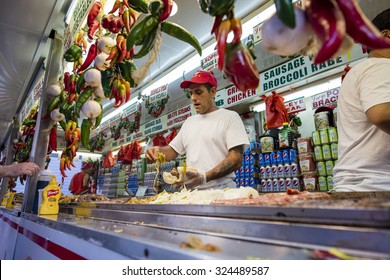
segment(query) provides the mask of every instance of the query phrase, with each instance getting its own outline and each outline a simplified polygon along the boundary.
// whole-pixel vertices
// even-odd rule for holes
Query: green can
[[[319,131],[320,135],[320,143],[323,144],[328,144],[330,143],[329,138],[328,131],[327,129],[323,129]]]
[[[331,151],[331,155],[332,159],[336,160],[337,158],[338,160],[338,143],[332,143],[330,146]]]
[[[320,191],[328,191],[328,185],[326,176],[319,176],[318,178],[318,182]]]
[[[328,176],[332,176],[333,175],[333,171],[334,163],[332,160],[329,160],[325,162],[326,173]]]
[[[334,127],[330,127],[326,130],[328,130],[328,135],[330,143],[337,143],[338,141],[338,136],[337,129]]]
[[[312,134],[312,140],[314,145],[317,146],[315,145],[320,145],[321,143],[320,136],[320,132],[318,131],[314,131]]]
[[[328,161],[326,160],[331,160],[332,158],[330,145],[326,144],[324,145],[322,145],[322,150],[323,160]]]
[[[325,162],[321,161],[319,162],[317,162],[317,172],[319,176],[325,176],[327,175]]]
[[[327,181],[328,190],[334,189],[333,188],[333,176],[328,176],[326,177]]]
[[[322,147],[320,146],[314,146],[314,156],[316,161],[320,161],[324,160],[322,151]]]

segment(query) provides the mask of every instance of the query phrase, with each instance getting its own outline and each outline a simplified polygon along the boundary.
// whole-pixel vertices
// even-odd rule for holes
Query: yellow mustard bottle
[[[14,209],[14,198],[15,192],[13,191],[11,191],[9,195],[9,197],[7,201],[6,208],[9,209]]]
[[[55,176],[52,176],[52,179],[47,186],[43,189],[42,194],[42,203],[39,207],[38,213],[39,215],[43,215],[58,214],[59,210],[59,204],[58,204],[61,193],[60,187],[59,187]]]
[[[4,207],[7,205],[9,197],[10,197],[10,193],[11,193],[9,189],[3,197],[2,201],[1,206],[5,206]]]

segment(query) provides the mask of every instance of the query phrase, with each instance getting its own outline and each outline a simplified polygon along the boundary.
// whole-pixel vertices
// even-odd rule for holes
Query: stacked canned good
[[[338,158],[338,138],[337,129],[334,127],[329,127],[329,128],[318,130],[313,132],[312,136],[314,147],[314,158],[316,163],[318,176],[318,183],[320,191],[327,191],[333,188],[333,178],[332,174],[334,165],[335,165]]]
[[[242,165],[235,173],[236,177],[234,181],[235,181],[237,187],[249,187],[256,188],[260,183],[258,174],[259,174],[258,151],[259,143],[251,142],[250,148],[245,151],[242,160]]]
[[[259,191],[264,192],[285,192],[289,188],[296,189],[300,189],[300,183],[298,167],[297,160],[297,153],[295,149],[288,149],[281,151],[276,151],[269,153],[259,153],[259,161],[260,167],[259,172],[260,184]]]
[[[318,191],[318,178],[316,166],[314,158],[314,151],[311,137],[306,138],[298,138],[297,143],[298,150],[299,154],[299,164],[301,172],[302,182],[302,190],[313,191]]]

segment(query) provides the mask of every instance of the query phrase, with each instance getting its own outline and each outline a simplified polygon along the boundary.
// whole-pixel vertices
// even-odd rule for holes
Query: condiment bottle
[[[42,203],[39,207],[38,213],[39,215],[58,214],[59,210],[59,206],[58,204],[61,193],[60,187],[59,187],[55,176],[52,176],[52,179],[47,186],[43,189],[42,196]]]

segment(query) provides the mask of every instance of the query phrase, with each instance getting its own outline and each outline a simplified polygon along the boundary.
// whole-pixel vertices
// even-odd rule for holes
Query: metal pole
[[[63,51],[63,40],[56,33],[51,43],[51,46],[46,68],[45,76],[38,114],[33,143],[30,157],[30,161],[36,163],[42,170],[44,169],[48,146],[50,131],[54,123],[50,118],[43,118],[46,114],[46,109],[49,102],[49,99],[46,93],[47,86],[53,84],[58,81],[60,74]],[[25,191],[22,206],[22,212],[31,212],[33,207],[35,196],[37,189],[38,174],[31,177],[27,177]]]

